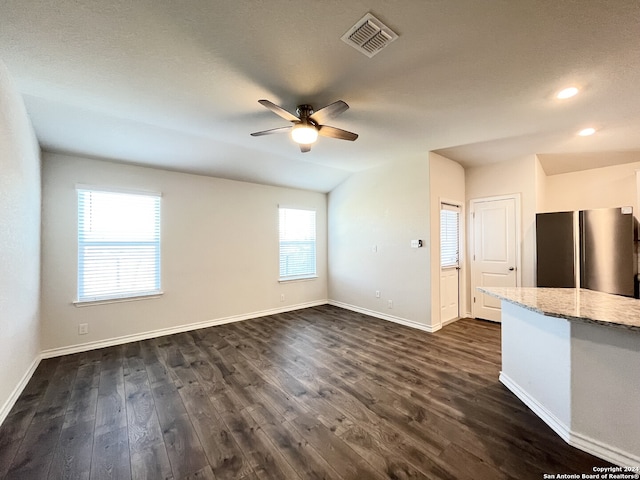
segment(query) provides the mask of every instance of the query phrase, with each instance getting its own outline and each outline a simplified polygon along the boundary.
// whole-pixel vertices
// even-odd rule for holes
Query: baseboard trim
[[[451,319],[441,322],[441,327],[444,327],[457,321],[461,319],[463,317],[458,317]]]
[[[638,467],[640,464],[640,457],[631,453],[623,451],[616,447],[603,443],[578,432],[573,431],[545,407],[532,397],[514,381],[502,371],[498,379],[567,443],[577,448],[614,464],[624,467]]]
[[[569,441],[571,436],[569,427],[535,399],[531,396],[506,374],[501,371],[499,377],[500,382],[502,383],[539,417],[566,442],[570,443]]]
[[[578,432],[571,432],[571,438],[568,443],[575,447],[612,463],[623,467],[638,468],[640,465],[640,456],[634,455],[618,448],[601,442]]]
[[[424,324],[399,317],[385,314],[375,311],[349,304],[333,300],[330,300],[326,303],[335,306],[381,319],[389,321],[430,333],[434,333],[442,328],[440,324],[433,326]]]
[[[127,343],[170,335],[208,327],[220,325],[282,313],[327,304],[328,300],[321,300],[282,307],[226,317],[161,329],[117,337],[105,340],[90,342],[64,347],[48,349],[41,352],[41,358],[50,358],[102,348],[119,345]]]
[[[0,425],[4,422],[13,407],[37,368],[42,358],[42,355],[37,355],[31,364],[0,409]]]

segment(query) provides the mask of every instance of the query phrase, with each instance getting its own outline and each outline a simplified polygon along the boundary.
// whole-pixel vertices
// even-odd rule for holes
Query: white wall
[[[354,174],[330,193],[328,200],[329,234],[329,297],[333,303],[384,318],[409,323],[429,329],[431,324],[430,239],[429,217],[430,213],[429,178],[429,163],[426,159],[400,162]],[[425,247],[416,249],[409,246],[412,239],[422,239]],[[376,290],[380,291],[380,298],[375,297]],[[390,299],[394,307],[387,307]]]
[[[200,322],[258,315],[327,301],[326,194],[260,185],[113,163],[46,152],[43,158],[43,257],[42,272],[43,350],[48,350],[177,327]],[[82,307],[74,307],[77,285],[77,214],[76,184],[83,184],[162,192],[162,289],[165,295],[160,298]],[[285,283],[278,283],[278,204],[317,209],[317,231],[318,279]],[[78,336],[79,323],[89,323],[89,335]]]
[[[519,193],[521,197],[521,241],[520,245],[522,286],[535,286],[535,219],[537,199],[536,168],[538,161],[534,154],[520,159],[470,168],[465,171],[467,207],[470,200],[479,198]],[[468,262],[467,277],[468,285],[472,286],[470,275],[470,266]],[[467,246],[471,245],[469,239],[470,231],[467,231]],[[470,296],[466,300],[470,303]]]
[[[637,217],[639,208],[637,194],[636,170],[640,169],[640,161],[636,163],[625,164],[550,176],[546,176],[546,189],[541,212],[562,211],[616,207],[629,205],[633,206]]]
[[[535,399],[535,405],[545,412],[551,412],[554,421],[551,425],[558,433],[571,427],[571,381],[572,371],[571,324],[567,319],[549,317],[507,301],[502,301],[502,323],[501,327],[502,343],[502,362],[500,380],[516,393],[525,393],[527,397],[520,399],[531,408],[528,398]],[[540,411],[533,409],[539,416]],[[543,417],[548,424],[548,417]]]
[[[35,366],[40,352],[39,302],[40,284],[40,151],[21,98],[13,88],[4,65],[0,61],[0,331],[0,424],[5,417]]]
[[[431,284],[431,324],[435,327],[440,325],[441,306],[440,297],[440,208],[442,202],[451,202],[462,206],[460,218],[462,234],[464,240],[465,208],[465,173],[463,167],[457,163],[438,154],[430,152],[429,157],[430,212],[431,218],[430,232]],[[462,269],[459,273],[460,283],[460,290],[462,301],[459,307],[461,315],[465,316],[467,312],[466,295],[466,273],[464,263],[465,259],[463,243],[461,250],[461,261]]]

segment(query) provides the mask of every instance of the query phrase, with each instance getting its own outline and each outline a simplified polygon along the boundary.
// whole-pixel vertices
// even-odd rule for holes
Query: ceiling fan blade
[[[309,144],[300,144],[300,149],[302,153],[305,153],[311,151],[311,145]]]
[[[334,127],[324,125],[318,126],[318,132],[320,136],[328,137],[333,138],[351,141],[355,141],[358,137],[358,135],[354,133]]]
[[[309,118],[318,124],[323,124],[327,120],[336,116],[346,111],[349,107],[347,103],[341,100],[340,100],[326,106],[315,112]]]
[[[300,120],[298,117],[292,114],[281,107],[268,100],[262,99],[258,102],[282,118],[289,121],[296,122]]]
[[[256,132],[249,134],[252,136],[260,136],[272,134],[277,133],[283,133],[287,132],[291,130],[292,126],[287,126],[283,127],[280,127],[267,130],[263,131]]]

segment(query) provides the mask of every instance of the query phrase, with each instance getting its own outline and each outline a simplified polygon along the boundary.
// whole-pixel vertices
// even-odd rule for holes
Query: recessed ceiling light
[[[595,128],[589,127],[590,128],[586,128],[578,132],[578,135],[581,136],[588,136],[592,135],[596,132]]]
[[[556,98],[561,99],[565,99],[570,98],[578,94],[579,90],[577,87],[569,87],[560,91],[556,94]]]

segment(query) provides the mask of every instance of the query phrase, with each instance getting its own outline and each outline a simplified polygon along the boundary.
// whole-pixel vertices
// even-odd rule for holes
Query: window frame
[[[318,259],[317,252],[318,241],[317,234],[317,212],[315,208],[295,207],[282,205],[278,205],[278,263],[279,267],[278,272],[278,281],[281,283],[296,281],[301,281],[310,280],[318,278],[317,272],[318,268],[317,263]],[[288,210],[300,212],[308,212],[312,214],[313,218],[313,226],[312,231],[307,232],[313,234],[313,238],[309,240],[296,240],[302,242],[311,243],[313,252],[313,269],[303,273],[283,275],[282,267],[283,245],[282,230],[281,219],[282,221],[281,212],[284,210]]]
[[[460,248],[461,244],[460,240],[461,222],[461,216],[462,210],[460,205],[458,205],[446,202],[441,202],[440,207],[440,256],[440,267],[442,270],[456,268],[460,268]],[[445,227],[445,222],[443,222],[443,212],[451,212],[455,214],[456,218],[456,225],[454,238],[455,238],[456,245],[455,262],[443,263],[444,249],[443,235]],[[451,233],[449,230],[447,233]]]
[[[73,304],[78,307],[109,303],[133,301],[154,298],[158,298],[163,295],[162,287],[161,236],[161,224],[162,194],[158,192],[113,188],[90,185],[76,185],[77,254],[76,277],[77,281],[76,298]],[[154,224],[153,240],[88,240],[84,237],[82,228],[84,220],[81,210],[81,196],[82,192],[136,196],[144,196],[153,198],[157,203],[153,206]],[[155,247],[153,266],[149,271],[153,274],[154,288],[150,289],[114,292],[97,295],[86,295],[85,268],[86,261],[84,255],[85,251],[83,247],[92,245],[99,246],[150,246]]]

